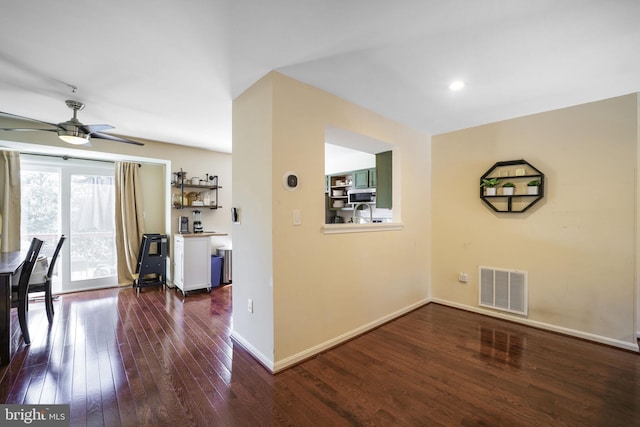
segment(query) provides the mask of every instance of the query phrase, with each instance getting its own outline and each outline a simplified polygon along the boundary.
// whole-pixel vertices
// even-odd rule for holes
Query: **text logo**
[[[0,425],[5,426],[37,426],[66,427],[70,426],[70,405],[31,405],[5,404],[0,406]]]

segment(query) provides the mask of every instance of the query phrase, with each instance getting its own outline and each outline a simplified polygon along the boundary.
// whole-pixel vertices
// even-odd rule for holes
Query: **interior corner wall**
[[[276,372],[427,302],[429,293],[430,233],[429,183],[430,169],[430,138],[334,96],[272,71],[233,101],[233,204],[240,210],[240,223],[234,226],[233,336],[269,368]],[[394,144],[394,212],[402,212],[403,230],[329,235],[322,233],[325,217],[324,168],[324,131],[329,124]],[[283,185],[283,177],[290,171],[299,176],[298,189],[289,192]],[[293,225],[293,210],[301,211],[301,225]],[[255,310],[250,314],[247,305],[250,298]]]
[[[232,167],[233,185],[232,206],[237,208],[240,220],[234,225],[233,268],[233,327],[232,336],[248,349],[266,367],[273,370],[274,360],[273,305],[273,258],[272,213],[273,207],[272,192],[272,143],[272,78],[268,75],[249,88],[233,101],[233,148]],[[248,299],[253,300],[253,314],[248,311]]]
[[[527,271],[529,275],[529,313],[527,319],[514,315],[505,315],[519,321],[524,320],[611,344],[636,348],[635,321],[637,214],[636,209],[638,142],[638,96],[634,94],[434,136],[432,140],[433,187],[432,192],[433,265],[432,290],[434,299],[478,311],[478,267],[486,266]],[[479,199],[479,179],[496,161],[524,159],[546,174],[545,198],[527,212],[520,214],[495,213]],[[469,284],[458,283],[457,276],[459,272],[469,273]]]

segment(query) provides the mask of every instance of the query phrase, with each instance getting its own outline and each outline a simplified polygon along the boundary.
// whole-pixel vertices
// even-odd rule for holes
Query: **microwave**
[[[348,198],[348,203],[355,204],[360,203],[375,204],[376,200],[376,193],[375,189],[370,188],[368,189],[352,189],[347,192]]]

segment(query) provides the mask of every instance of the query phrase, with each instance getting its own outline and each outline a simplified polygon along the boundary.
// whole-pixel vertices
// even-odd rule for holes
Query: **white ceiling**
[[[105,123],[113,125],[115,134],[231,152],[231,105],[234,98],[269,71],[276,70],[334,94],[430,135],[640,91],[640,1],[636,0],[305,0],[67,0],[61,1],[3,0],[0,12],[0,111],[58,123],[72,116],[63,101],[72,97],[88,104],[78,115],[84,124]],[[447,90],[453,79],[464,79],[467,87],[458,93]],[[74,95],[69,85],[79,88]]]

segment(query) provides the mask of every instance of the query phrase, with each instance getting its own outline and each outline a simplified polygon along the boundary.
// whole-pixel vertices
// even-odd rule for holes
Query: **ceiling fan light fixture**
[[[58,135],[61,140],[70,144],[77,145],[82,145],[86,144],[89,140],[89,134],[84,133],[80,129],[76,128],[71,130],[58,130]]]

